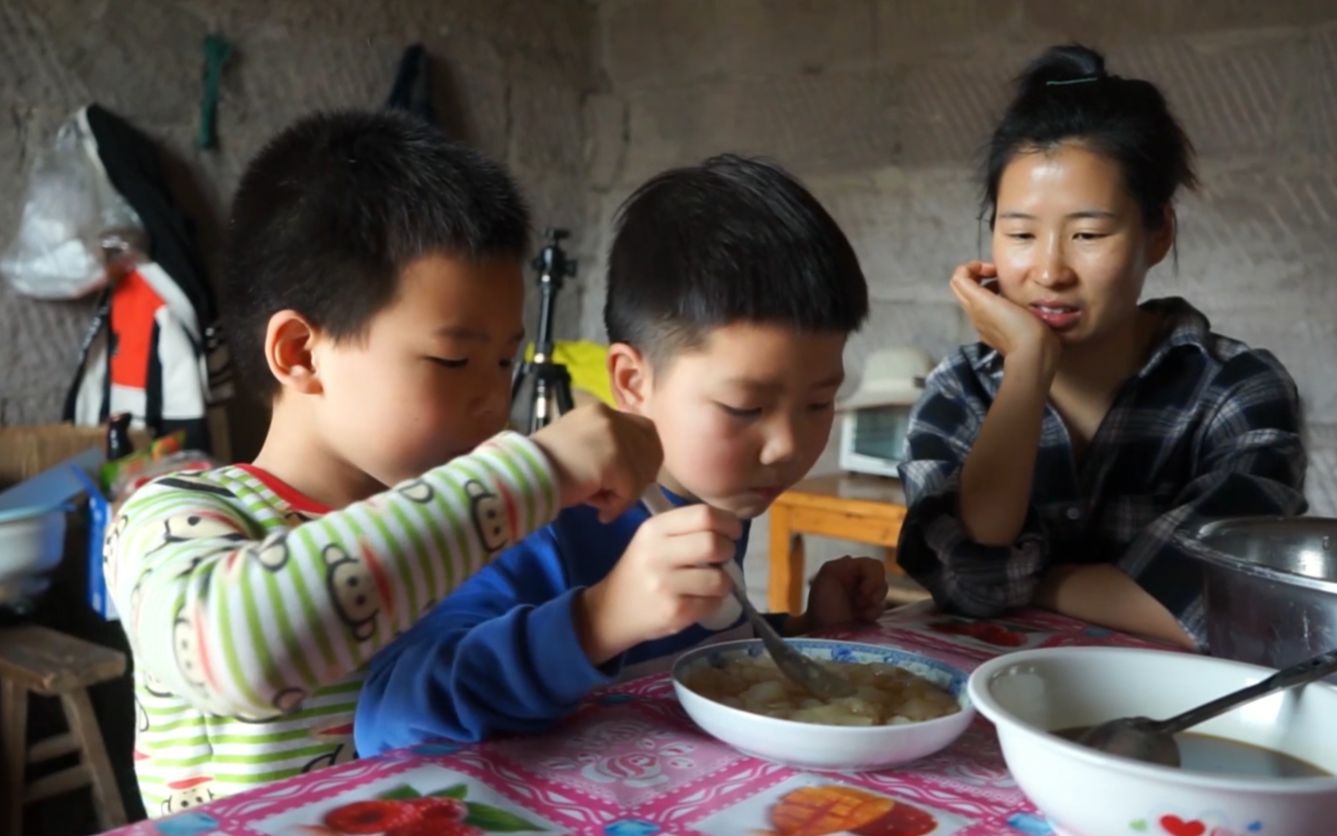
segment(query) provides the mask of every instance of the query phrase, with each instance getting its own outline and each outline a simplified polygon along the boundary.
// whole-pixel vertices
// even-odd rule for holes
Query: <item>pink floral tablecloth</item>
[[[992,727],[981,718],[947,750],[899,769],[867,773],[810,773],[742,755],[698,730],[680,709],[667,676],[658,675],[624,683],[592,696],[573,717],[546,735],[495,740],[478,746],[424,745],[315,772],[225,799],[168,818],[138,823],[115,832],[122,834],[323,834],[390,832],[395,834],[566,833],[647,836],[664,833],[781,834],[848,832],[889,836],[1047,834],[1051,828],[1027,801],[1006,770]],[[875,626],[826,634],[832,638],[898,646],[970,670],[991,657],[1014,650],[1067,645],[1153,646],[1146,642],[1049,613],[1029,611],[1004,619],[976,621],[941,614],[920,605],[889,611]],[[819,809],[825,825],[815,826]]]

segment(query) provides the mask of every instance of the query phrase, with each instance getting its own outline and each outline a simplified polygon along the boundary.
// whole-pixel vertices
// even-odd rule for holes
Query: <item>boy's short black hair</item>
[[[303,118],[273,139],[247,167],[233,202],[225,243],[224,293],[234,357],[244,377],[258,394],[267,399],[277,393],[278,383],[269,372],[263,350],[268,319],[280,310],[293,309],[338,339],[361,336],[374,315],[394,299],[402,269],[414,259],[437,252],[471,259],[524,257],[528,248],[529,214],[518,187],[505,170],[476,151],[447,139],[439,130],[412,115],[383,111],[323,113]]]
[[[714,157],[698,165],[663,172],[636,190],[620,208],[608,263],[608,288],[604,313],[609,342],[625,342],[661,361],[682,348],[698,347],[712,329],[738,322],[785,324],[805,332],[854,332],[869,313],[867,286],[855,252],[840,228],[813,195],[777,164],[730,154]]]

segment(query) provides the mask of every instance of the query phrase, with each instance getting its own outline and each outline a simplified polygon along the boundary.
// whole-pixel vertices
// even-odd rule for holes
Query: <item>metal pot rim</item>
[[[1225,520],[1208,523],[1200,528],[1196,534],[1182,531],[1175,533],[1174,537],[1192,556],[1220,568],[1247,575],[1285,584],[1337,595],[1337,581],[1324,580],[1288,571],[1227,554],[1204,543],[1199,537],[1205,534],[1210,534]]]

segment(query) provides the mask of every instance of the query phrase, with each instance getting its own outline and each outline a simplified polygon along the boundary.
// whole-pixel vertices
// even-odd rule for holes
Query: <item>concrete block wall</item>
[[[78,107],[96,100],[126,118],[164,145],[174,186],[197,220],[205,249],[214,256],[227,203],[244,166],[270,136],[298,117],[315,109],[381,106],[389,91],[402,49],[417,41],[425,44],[434,61],[433,90],[438,113],[450,134],[473,143],[511,167],[531,197],[536,223],[587,229],[582,96],[595,84],[594,6],[586,0],[394,0],[377,4],[342,0],[287,0],[283,2],[184,0],[8,0],[0,5],[0,184],[7,199],[0,202],[0,247],[9,242],[18,222],[23,185],[35,154],[49,143],[59,123]],[[0,424],[57,421],[81,335],[91,313],[91,302],[49,303],[19,297],[0,281]],[[219,149],[203,151],[195,147],[205,35],[218,32],[236,47],[224,73],[218,115]],[[265,422],[257,410],[239,404],[232,419],[239,429],[238,455],[254,448]],[[565,333],[577,330],[579,298],[560,299],[557,321]]]
[[[571,225],[582,270],[558,303],[558,333],[601,337],[602,257],[615,207],[650,174],[727,149],[766,154],[791,167],[826,202],[852,238],[873,285],[874,319],[850,346],[849,369],[855,378],[869,349],[913,342],[939,357],[972,334],[944,286],[952,265],[981,252],[972,164],[1008,93],[1007,80],[1047,44],[1076,38],[1106,50],[1112,70],[1156,79],[1200,147],[1203,190],[1183,200],[1179,269],[1158,269],[1147,292],[1186,294],[1209,313],[1219,330],[1271,349],[1291,368],[1304,393],[1315,455],[1312,485],[1318,510],[1337,514],[1337,331],[1333,225],[1337,199],[1337,7],[1325,0],[1127,0],[639,0],[394,0],[386,3],[169,0],[12,0],[0,5],[0,184],[11,198],[0,203],[0,242],[13,235],[25,173],[62,118],[84,102],[100,100],[163,142],[175,182],[212,253],[224,207],[244,163],[275,130],[311,108],[378,105],[387,93],[401,49],[421,40],[436,60],[436,98],[448,129],[510,165],[532,196],[537,223]],[[0,282],[0,423],[54,420],[89,309],[87,302],[41,303],[17,297]],[[238,47],[223,81],[218,151],[195,149],[202,38],[219,31]]]

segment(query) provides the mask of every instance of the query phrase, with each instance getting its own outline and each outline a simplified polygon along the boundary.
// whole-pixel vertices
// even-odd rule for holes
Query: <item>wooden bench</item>
[[[3,785],[6,815],[0,822],[0,831],[21,834],[24,806],[84,787],[90,787],[100,827],[107,829],[126,823],[126,813],[88,692],[88,687],[120,677],[127,670],[125,654],[44,627],[29,625],[0,630],[0,749],[3,753]],[[30,694],[60,699],[68,731],[29,744],[27,737],[28,706]],[[27,766],[74,753],[79,755],[78,763],[30,782],[25,779]]]

